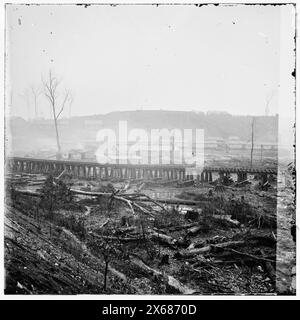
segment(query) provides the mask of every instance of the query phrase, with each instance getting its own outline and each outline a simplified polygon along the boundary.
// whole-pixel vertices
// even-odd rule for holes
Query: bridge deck
[[[77,166],[96,167],[117,169],[121,168],[134,169],[163,170],[174,170],[185,171],[186,169],[190,169],[197,168],[190,166],[171,164],[168,165],[164,164],[163,165],[157,164],[108,164],[110,163],[101,164],[97,162],[88,161],[66,160],[44,159],[35,158],[17,157],[8,157],[6,160],[16,162],[22,162],[39,163],[60,165]],[[206,172],[229,173],[247,173],[251,174],[260,173],[273,174],[277,174],[277,168],[263,167],[219,167],[205,166],[201,171]]]

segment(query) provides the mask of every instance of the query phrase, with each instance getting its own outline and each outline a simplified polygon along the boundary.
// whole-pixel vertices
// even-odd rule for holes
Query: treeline
[[[98,115],[67,118],[59,120],[59,127],[62,141],[73,139],[77,142],[83,139],[95,139],[95,135],[98,130],[102,128],[109,128],[117,130],[120,119],[128,122],[128,130],[135,128],[142,128],[147,130],[163,128],[172,129],[176,128],[181,129],[204,129],[206,139],[211,138],[221,138],[227,140],[231,137],[236,137],[243,141],[247,141],[251,139],[251,123],[254,116],[238,116],[225,113],[212,113],[177,111],[167,111],[159,110],[151,111],[142,110],[138,111],[114,112],[103,115]],[[27,121],[21,118],[11,118],[10,125],[10,132],[14,138],[33,138],[37,137],[55,138],[55,133],[53,129],[53,123],[52,119],[44,120]],[[255,116],[254,137],[256,141],[269,142],[276,142],[278,137],[278,116]]]

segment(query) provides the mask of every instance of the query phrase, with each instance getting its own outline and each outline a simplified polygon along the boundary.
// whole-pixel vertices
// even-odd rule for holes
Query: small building
[[[67,156],[68,160],[80,160],[91,161],[95,161],[96,159],[95,151],[93,150],[74,149],[73,149],[67,153]]]

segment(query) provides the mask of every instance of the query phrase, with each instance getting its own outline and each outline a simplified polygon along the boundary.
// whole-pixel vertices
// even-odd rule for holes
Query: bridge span
[[[43,159],[19,157],[7,157],[6,162],[8,171],[19,173],[30,173],[59,174],[64,170],[75,178],[105,180],[113,178],[128,179],[150,179],[159,178],[167,180],[187,180],[196,179],[203,182],[212,182],[215,175],[218,174],[221,178],[233,174],[237,174],[237,182],[242,181],[247,179],[248,174],[255,174],[260,175],[263,181],[267,181],[269,175],[277,175],[277,168],[249,167],[215,167],[205,166],[201,171],[191,175],[190,172],[195,172],[196,168],[179,165],[156,165],[152,164],[148,165],[142,164],[102,164],[95,162],[90,162],[67,160],[61,160]]]

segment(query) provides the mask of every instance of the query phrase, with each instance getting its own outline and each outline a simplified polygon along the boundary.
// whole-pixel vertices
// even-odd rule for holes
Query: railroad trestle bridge
[[[6,162],[8,171],[19,173],[32,173],[55,174],[59,174],[64,171],[75,178],[82,179],[86,179],[105,180],[114,178],[125,179],[150,179],[179,180],[190,180],[194,179],[203,182],[212,182],[215,176],[221,177],[228,176],[232,174],[236,174],[238,182],[246,180],[249,174],[255,174],[260,176],[263,182],[267,181],[269,175],[277,175],[277,168],[249,167],[215,167],[205,166],[200,172],[196,168],[179,165],[163,165],[127,164],[102,164],[95,162],[88,162],[68,160],[62,160],[42,159],[19,157],[7,157]]]

